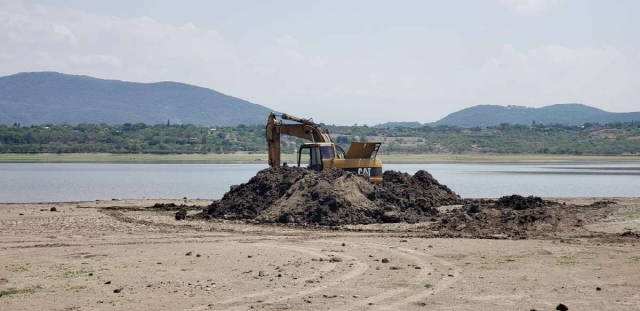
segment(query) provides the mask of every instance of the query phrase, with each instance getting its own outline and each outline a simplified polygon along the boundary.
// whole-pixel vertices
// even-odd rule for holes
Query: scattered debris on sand
[[[445,205],[462,204],[461,198],[447,187],[440,184],[427,171],[419,171],[414,175],[386,170],[381,184],[372,184],[365,179],[346,171],[335,169],[319,171],[288,167],[277,167],[263,170],[244,184],[235,186],[219,200],[215,202],[203,213],[205,217],[250,220],[267,223],[282,223],[313,224],[333,226],[351,224],[393,223],[400,222],[414,223],[428,220],[439,213],[436,207]]]

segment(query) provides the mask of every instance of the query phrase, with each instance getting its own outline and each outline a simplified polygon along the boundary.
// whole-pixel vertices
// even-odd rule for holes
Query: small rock
[[[93,276],[93,273],[89,273],[88,276]]]
[[[330,262],[341,262],[343,261],[341,257],[335,256],[334,256],[330,258]]]
[[[421,267],[420,266],[416,266],[415,269],[421,269]]]
[[[57,210],[57,208],[55,207],[51,207],[50,210],[52,212],[56,212]]]
[[[116,290],[115,288],[113,292],[116,293],[120,293],[121,292],[123,288],[117,288]]]
[[[380,261],[383,263],[389,263],[390,262],[388,258],[384,258]]]
[[[107,285],[112,283],[110,282],[112,281],[108,281],[103,284],[107,284]]]
[[[601,291],[601,287],[596,287],[597,292],[598,291]]]
[[[344,243],[342,243],[343,248],[345,246],[347,245]]]
[[[556,307],[556,310],[561,311],[565,311],[569,310],[567,306],[561,303]]]
[[[191,250],[190,252],[186,253],[185,256],[191,256],[192,254]]]
[[[186,209],[182,209],[177,212],[176,211],[175,218],[177,220],[182,220],[186,219],[187,213]]]
[[[196,257],[201,257],[201,255],[199,254],[197,254]]]
[[[400,270],[403,268],[396,266],[392,266],[391,265],[390,270]]]

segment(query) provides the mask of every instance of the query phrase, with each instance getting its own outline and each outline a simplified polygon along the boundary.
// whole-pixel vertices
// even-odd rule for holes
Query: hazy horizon
[[[124,1],[34,0],[16,1],[0,0],[0,37],[5,43],[0,51],[0,76],[29,72],[50,71],[135,82],[173,81],[204,87],[280,111],[330,124],[376,124],[391,121],[432,122],[461,109],[483,104],[537,107],[566,103],[579,103],[613,112],[638,111],[637,102],[640,97],[640,22],[633,18],[640,13],[640,4],[634,1],[508,0],[467,1],[367,1],[310,3],[293,1],[244,1],[222,2],[198,1]]]

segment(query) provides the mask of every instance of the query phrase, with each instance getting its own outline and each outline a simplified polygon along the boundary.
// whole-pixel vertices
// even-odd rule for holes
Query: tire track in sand
[[[355,261],[354,265],[354,269],[334,279],[323,282],[322,285],[294,292],[290,294],[276,298],[266,299],[260,302],[246,302],[237,306],[228,306],[231,304],[244,301],[248,298],[252,298],[271,295],[272,296],[280,291],[273,290],[269,290],[256,293],[248,294],[230,298],[214,303],[215,306],[204,305],[189,309],[184,310],[189,311],[205,310],[216,309],[219,305],[219,310],[244,310],[249,305],[267,305],[311,294],[354,278],[363,274],[368,270],[369,265],[352,256],[340,254],[341,257]],[[250,245],[258,247],[275,247],[286,250],[305,253],[314,256],[325,257],[333,252],[328,252],[324,254],[315,249],[288,245],[283,245],[260,243],[253,243]],[[327,273],[334,270],[336,266],[335,262],[324,266],[320,272]],[[315,273],[313,276],[300,280],[304,283],[308,280],[316,277]]]
[[[394,303],[376,308],[378,310],[400,310],[402,306],[422,300],[431,295],[435,295],[451,286],[453,284],[461,280],[460,273],[461,275],[461,270],[452,263],[440,258],[415,250],[403,248],[398,248],[398,250],[404,252],[430,258],[451,269],[449,274],[452,276],[447,276],[434,283],[434,287],[430,290],[422,289],[415,294]]]
[[[448,287],[459,279],[458,276],[460,273],[452,263],[425,253],[409,249],[368,243],[361,246],[373,248],[385,252],[389,252],[409,260],[421,267],[420,272],[416,274],[411,283],[418,288],[414,290],[408,288],[396,289],[385,291],[379,294],[337,309],[344,310],[365,309],[369,310],[373,309],[380,310],[401,310],[403,306],[423,299],[430,295],[434,295]],[[428,280],[433,277],[430,275],[434,270],[430,264],[420,257],[425,257],[438,262],[448,268],[453,268],[452,272],[453,278],[448,276],[436,280]],[[397,301],[391,301],[387,304],[380,306],[376,306],[370,305],[391,299],[397,300],[401,294],[402,295],[412,290],[415,293]],[[427,290],[421,285],[428,281],[434,286],[433,290]]]

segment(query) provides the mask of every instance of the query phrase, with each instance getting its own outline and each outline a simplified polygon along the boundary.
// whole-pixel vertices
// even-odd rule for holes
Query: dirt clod
[[[341,257],[336,256],[332,256],[334,257],[331,257],[329,261],[332,262],[341,262],[343,261]]]
[[[182,209],[177,212],[176,211],[175,218],[177,220],[184,220],[186,218],[187,214],[187,213],[186,209]]]

